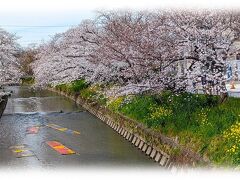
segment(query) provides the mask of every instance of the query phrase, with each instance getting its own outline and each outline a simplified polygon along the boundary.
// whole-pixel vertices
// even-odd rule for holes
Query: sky
[[[39,44],[48,40],[56,33],[64,32],[71,27],[77,26],[82,20],[94,18],[96,10],[130,9],[135,9],[139,10],[146,9],[171,8],[236,8],[240,8],[240,4],[235,0],[0,0],[0,27],[8,31],[16,34],[20,39],[17,41],[24,47],[34,43]]]

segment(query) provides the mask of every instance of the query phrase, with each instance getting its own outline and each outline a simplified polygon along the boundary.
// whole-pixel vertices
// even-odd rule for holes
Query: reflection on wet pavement
[[[104,165],[109,166],[115,165],[134,166],[156,166],[152,161],[111,129],[95,117],[87,112],[70,100],[48,91],[33,91],[28,87],[7,87],[15,93],[9,100],[6,111],[0,121],[0,165],[4,167],[57,167],[70,165],[73,166],[83,166],[87,165],[100,166]],[[62,155],[58,153],[47,144],[48,141],[57,141],[77,153],[76,154],[66,155]],[[23,146],[35,154],[33,156],[16,158],[13,153],[10,147],[18,145]],[[27,132],[33,127],[39,127],[37,134]],[[47,126],[54,123],[55,127],[60,127],[61,130]],[[67,131],[77,132],[81,134],[67,133]],[[16,152],[21,152],[21,149],[17,149]]]

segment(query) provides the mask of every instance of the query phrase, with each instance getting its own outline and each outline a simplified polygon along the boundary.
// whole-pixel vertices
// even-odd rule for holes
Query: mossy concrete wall
[[[205,161],[199,154],[192,151],[178,144],[177,140],[164,136],[164,135],[147,128],[142,124],[134,120],[117,113],[110,111],[108,108],[100,106],[98,103],[82,99],[80,96],[76,96],[50,88],[48,90],[58,93],[69,98],[73,100],[105,123],[131,143],[161,166],[170,169],[173,167],[178,167],[189,166],[193,167],[197,165],[210,165],[210,163]]]
[[[4,111],[6,107],[8,99],[8,95],[2,94],[0,94],[0,118],[1,118]]]

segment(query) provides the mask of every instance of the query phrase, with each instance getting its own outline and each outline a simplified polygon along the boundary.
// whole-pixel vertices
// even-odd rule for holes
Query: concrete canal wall
[[[6,107],[8,99],[8,95],[0,92],[0,119]]]
[[[173,139],[165,136],[161,134],[147,128],[142,124],[120,114],[113,113],[108,109],[104,107],[99,106],[96,102],[90,102],[85,100],[78,96],[73,96],[64,92],[61,92],[51,88],[47,89],[67,97],[73,100],[78,104],[97,117],[106,124],[141,151],[146,154],[150,158],[161,166],[168,169],[175,168],[179,168],[184,166],[188,166],[193,167],[199,164],[203,165],[210,165],[210,163],[205,160],[198,154],[193,152],[189,149],[185,148],[178,144],[177,139]]]

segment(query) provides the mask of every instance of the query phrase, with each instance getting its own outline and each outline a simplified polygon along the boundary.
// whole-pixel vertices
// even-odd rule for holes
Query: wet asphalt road
[[[7,89],[13,91],[13,95],[9,100],[8,104],[3,116],[0,121],[0,166],[5,167],[22,167],[26,168],[31,167],[64,167],[68,166],[70,167],[95,166],[100,167],[109,166],[111,167],[116,166],[128,167],[126,166],[139,167],[156,167],[157,165],[140,151],[115,132],[109,127],[69,99],[47,91],[33,91],[28,87],[7,87]],[[47,145],[46,141],[57,141],[76,152],[76,154],[70,155],[62,155]],[[17,158],[13,152],[9,148],[18,145],[23,145],[33,153],[33,156]],[[69,134],[46,126],[48,123],[53,123],[65,128],[80,132],[80,135],[74,134]],[[38,134],[27,134],[27,127],[40,126]],[[60,112],[62,109],[63,113]]]

